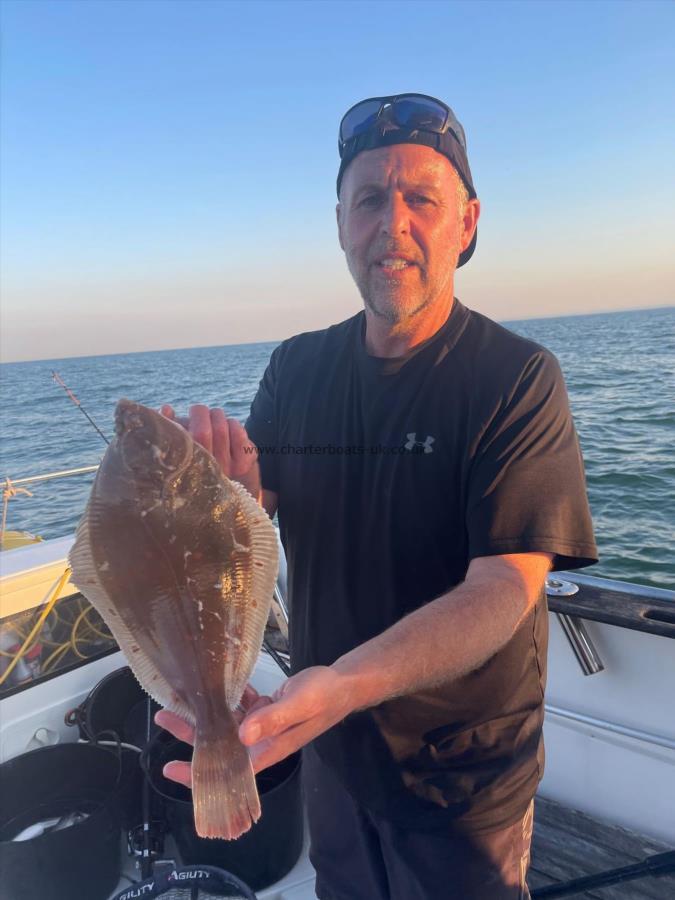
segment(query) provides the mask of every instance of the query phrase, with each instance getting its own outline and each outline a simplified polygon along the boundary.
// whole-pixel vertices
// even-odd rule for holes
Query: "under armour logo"
[[[404,446],[406,450],[412,451],[415,447],[419,447],[423,448],[423,452],[426,454],[434,452],[433,451],[432,445],[436,439],[432,436],[427,436],[424,441],[417,441],[415,432],[406,434],[408,440]]]

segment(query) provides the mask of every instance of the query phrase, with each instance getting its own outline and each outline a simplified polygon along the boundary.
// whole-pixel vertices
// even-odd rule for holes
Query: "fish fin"
[[[143,690],[162,706],[173,712],[194,726],[195,716],[191,709],[177,697],[175,691],[143,651],[138,642],[117,612],[100,580],[93,557],[89,524],[90,504],[88,505],[77,529],[75,541],[67,558],[72,571],[71,580],[102,617],[125,657],[130,668]]]
[[[214,737],[212,733],[208,735],[198,725],[195,734],[195,744],[192,762],[192,788],[196,831],[200,837],[233,840],[245,833],[260,817],[261,809],[252,764],[247,750],[239,740],[236,725],[229,713],[225,713],[229,720],[226,733]]]
[[[241,652],[232,655],[233,667],[226,664],[224,676],[226,700],[230,708],[234,709],[238,704],[259,656],[268,619],[278,572],[279,556],[277,533],[267,513],[240,483],[230,481],[243,514],[249,523],[251,543],[249,552],[252,563],[252,578],[244,629],[241,640],[245,647]]]

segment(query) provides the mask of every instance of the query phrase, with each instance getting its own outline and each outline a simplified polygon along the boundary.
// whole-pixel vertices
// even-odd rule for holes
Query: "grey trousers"
[[[456,836],[438,832],[417,832],[401,829],[358,805],[310,746],[303,751],[303,786],[308,814],[311,844],[310,859],[317,873],[316,894],[319,900],[528,900],[529,894],[526,883],[533,824],[533,800],[522,820],[501,830],[484,834]]]

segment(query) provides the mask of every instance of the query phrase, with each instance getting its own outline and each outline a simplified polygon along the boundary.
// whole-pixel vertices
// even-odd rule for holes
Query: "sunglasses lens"
[[[411,129],[419,128],[431,131],[441,131],[447,119],[447,112],[444,107],[430,99],[420,98],[400,98],[394,104],[394,120],[399,127]]]
[[[368,130],[375,122],[382,105],[381,100],[369,100],[359,104],[347,112],[341,123],[340,130],[340,139],[344,142],[355,136]]]

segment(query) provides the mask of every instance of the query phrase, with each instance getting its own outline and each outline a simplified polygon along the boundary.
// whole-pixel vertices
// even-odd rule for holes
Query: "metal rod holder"
[[[604,665],[587,631],[583,622],[580,618],[558,613],[557,618],[585,676],[596,674],[604,670]]]
[[[289,617],[288,608],[284,597],[278,584],[275,584],[272,605],[272,610],[281,634],[288,640],[289,636]]]
[[[581,618],[561,613],[556,614],[559,623],[585,676],[596,674],[604,670],[604,665],[591,639]],[[564,580],[549,578],[546,583],[546,591],[548,596],[574,596],[579,590],[578,585]]]

